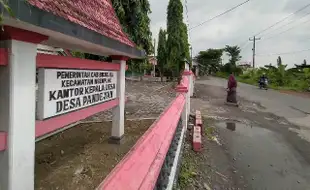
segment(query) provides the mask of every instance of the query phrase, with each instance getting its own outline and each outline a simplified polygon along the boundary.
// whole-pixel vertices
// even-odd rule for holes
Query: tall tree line
[[[146,51],[147,55],[154,53],[154,48],[152,42],[152,34],[150,30],[150,20],[149,15],[151,12],[150,5],[148,0],[112,0],[112,4],[117,16],[118,17],[123,29],[128,35],[131,40],[136,44],[138,48]],[[87,53],[76,52],[72,52],[74,56],[82,58],[96,60],[108,61],[111,60],[107,57],[95,55]],[[135,71],[139,71],[141,68],[141,62],[146,64],[147,60],[132,60],[128,62],[129,68]]]
[[[149,56],[154,50],[152,43],[152,34],[150,30],[150,20],[149,15],[151,12],[150,5],[148,0],[112,0],[113,6],[122,26],[124,31],[128,34],[132,41],[135,42],[138,47],[145,50]]]
[[[190,61],[190,56],[188,38],[188,33],[186,24],[183,21],[183,6],[180,0],[170,0],[167,9],[167,30],[160,29],[159,33],[158,48],[158,54],[157,58],[160,69],[161,74],[165,72],[174,77],[178,77],[180,74],[180,72],[183,68],[184,62],[185,60]]]
[[[151,13],[150,4],[148,0],[112,0],[113,7],[119,19],[124,31],[128,34],[131,40],[136,44],[138,48],[145,50],[147,55],[150,55],[154,53],[154,47],[152,43],[152,34],[150,28],[150,21],[149,14]],[[146,69],[150,67],[147,59],[142,60],[132,60],[128,61],[129,71],[133,72],[137,72],[141,73],[143,69]]]

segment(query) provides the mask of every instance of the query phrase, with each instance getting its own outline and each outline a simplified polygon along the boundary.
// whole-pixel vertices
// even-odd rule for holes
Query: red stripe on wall
[[[2,151],[6,149],[7,145],[7,133],[5,132],[0,132],[0,151]]]
[[[119,103],[119,99],[115,99],[108,102],[93,106],[79,110],[66,114],[45,120],[41,121],[36,121],[36,137],[39,137],[62,128],[63,128],[68,125],[78,121],[86,118],[99,112],[101,112],[112,108],[118,105]]]
[[[0,48],[0,65],[4,66],[8,64],[8,49],[4,48]]]

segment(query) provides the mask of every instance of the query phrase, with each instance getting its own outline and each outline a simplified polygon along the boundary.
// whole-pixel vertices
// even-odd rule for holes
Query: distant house
[[[242,68],[244,70],[248,70],[246,69],[252,68],[251,63],[252,62],[239,62],[237,65],[237,66]]]

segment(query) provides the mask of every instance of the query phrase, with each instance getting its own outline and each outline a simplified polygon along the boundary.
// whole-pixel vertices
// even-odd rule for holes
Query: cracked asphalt
[[[196,81],[195,89],[196,97],[191,100],[191,112],[197,109],[201,110],[204,120],[203,152],[197,153],[193,153],[191,146],[191,132],[187,132],[187,142],[185,145],[184,157],[180,175],[183,181],[182,189],[213,189],[220,190],[224,189],[269,190],[310,190],[310,99],[281,93],[273,90],[260,90],[256,87],[239,83],[237,91],[240,107],[231,107],[224,104],[226,93],[226,80],[210,77]],[[193,175],[185,175],[187,178],[183,176],[185,172],[195,174]]]

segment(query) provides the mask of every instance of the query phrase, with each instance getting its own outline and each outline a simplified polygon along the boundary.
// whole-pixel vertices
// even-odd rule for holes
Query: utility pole
[[[193,54],[192,49],[193,51],[192,46],[190,46],[191,54],[191,63],[193,59]]]
[[[253,41],[253,50],[252,48],[253,52],[253,68],[255,68],[255,57],[256,53],[255,55],[256,47],[256,40],[260,40],[262,38],[257,38],[254,36],[253,38],[249,38],[249,41]]]
[[[190,71],[193,67],[194,69],[193,63],[193,59],[192,55],[193,57],[192,52],[192,47],[190,44],[190,59],[189,64],[190,62],[189,67],[189,69]],[[191,67],[192,67],[192,68],[191,68]]]
[[[156,52],[156,40],[154,37],[154,60],[155,60],[153,64],[153,77],[156,77],[155,70],[155,63],[157,63]]]

